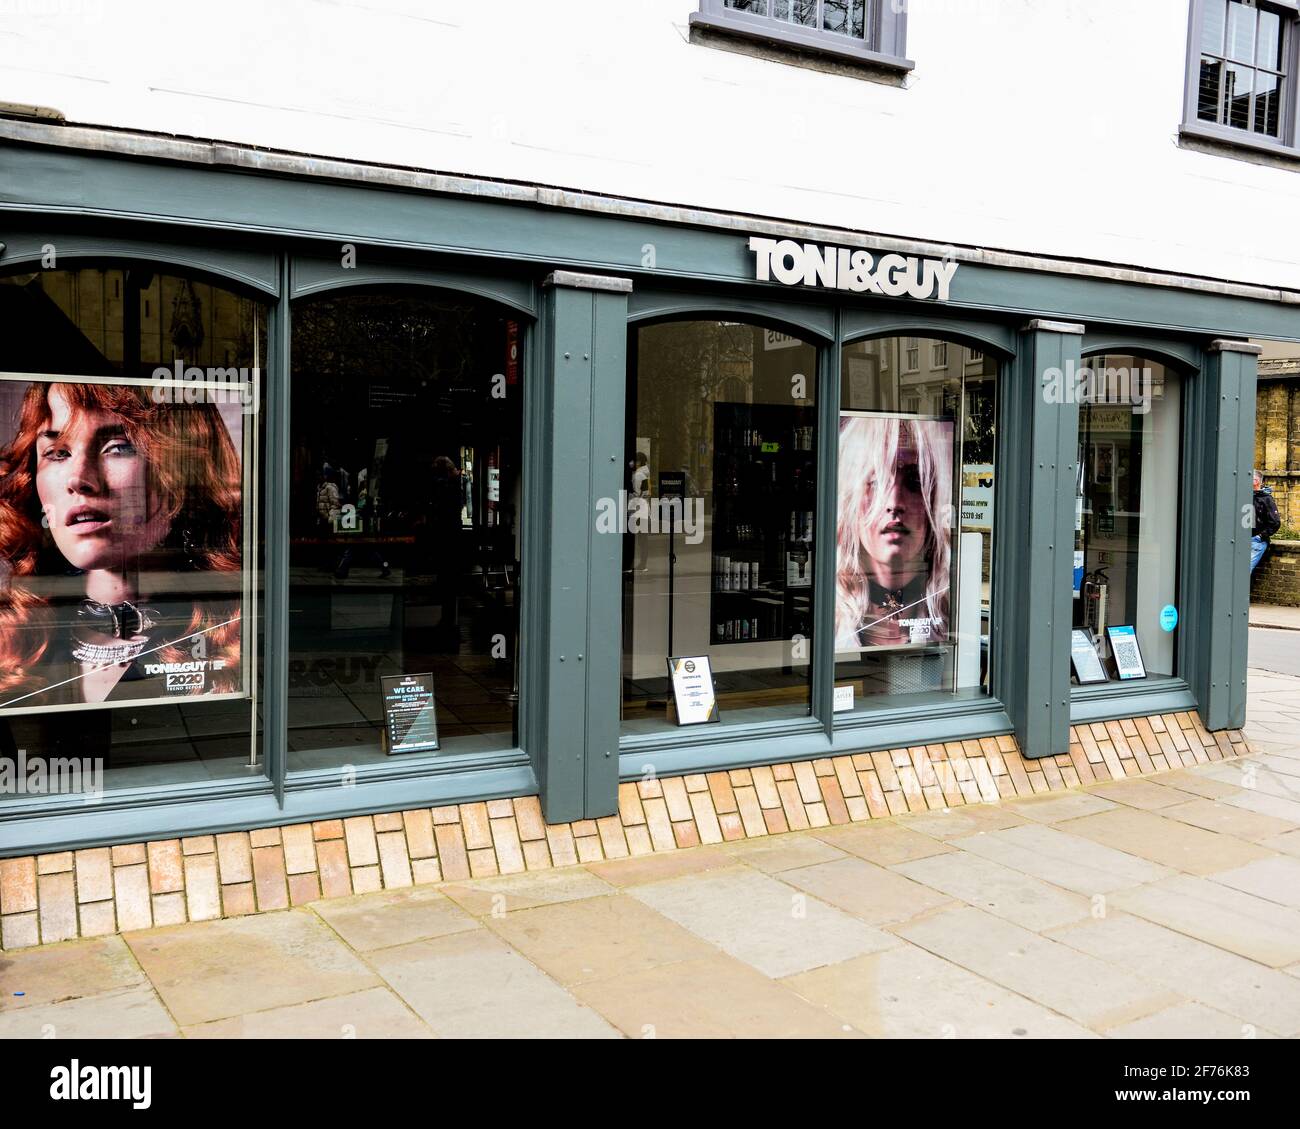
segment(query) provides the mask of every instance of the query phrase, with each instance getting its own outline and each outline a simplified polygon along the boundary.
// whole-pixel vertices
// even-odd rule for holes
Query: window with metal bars
[[[1184,130],[1199,135],[1255,144],[1265,148],[1297,148],[1295,91],[1297,50],[1300,45],[1300,5],[1294,0],[1193,0],[1189,49],[1188,91]]]
[[[893,0],[701,0],[699,12],[691,14],[691,26],[791,46],[802,50],[908,70],[913,65],[904,58],[906,12],[905,5]]]

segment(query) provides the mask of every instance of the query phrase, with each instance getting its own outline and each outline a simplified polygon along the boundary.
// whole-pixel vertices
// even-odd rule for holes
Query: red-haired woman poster
[[[952,535],[953,424],[947,421],[868,413],[844,412],[840,424],[838,488],[838,536],[835,647],[838,652],[947,642],[949,632]]]
[[[243,497],[241,457],[230,427],[242,434],[237,407],[229,423],[216,403],[159,395],[151,384],[49,381],[0,384],[0,535],[0,710],[22,711],[87,703],[110,704],[242,693],[244,682],[241,659]]]

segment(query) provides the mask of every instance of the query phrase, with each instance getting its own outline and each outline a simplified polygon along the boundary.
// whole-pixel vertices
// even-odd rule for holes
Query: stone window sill
[[[807,40],[790,39],[780,34],[731,22],[706,13],[696,12],[689,16],[690,41],[701,45],[733,50],[778,62],[899,85],[915,66],[913,61],[848,45],[836,44],[834,36],[827,33],[816,33]]]

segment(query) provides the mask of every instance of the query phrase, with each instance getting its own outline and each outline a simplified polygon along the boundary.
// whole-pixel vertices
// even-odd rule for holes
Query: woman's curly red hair
[[[73,414],[99,409],[120,418],[127,438],[143,455],[147,469],[147,491],[154,513],[166,513],[169,532],[152,563],[167,571],[239,572],[241,565],[241,463],[218,408],[210,403],[157,402],[149,387],[52,381],[31,383],[23,399],[15,439],[0,452],[0,695],[39,691],[43,681],[35,671],[49,647],[49,601],[24,579],[48,575],[51,567],[68,568],[45,529],[35,481],[37,439],[50,417],[49,393],[56,384]],[[202,635],[208,659],[225,659],[224,670],[214,672],[201,692],[235,690],[240,684],[240,603],[237,595],[194,603],[190,623],[180,643],[162,648],[152,661],[177,662],[191,659],[189,636]]]

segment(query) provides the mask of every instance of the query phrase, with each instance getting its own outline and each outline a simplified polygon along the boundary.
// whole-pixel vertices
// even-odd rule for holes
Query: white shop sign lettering
[[[888,253],[877,259],[868,251],[751,236],[748,245],[755,255],[755,279],[762,282],[775,281],[783,284],[830,288],[895,297],[948,301],[952,280],[959,266],[957,262]]]

